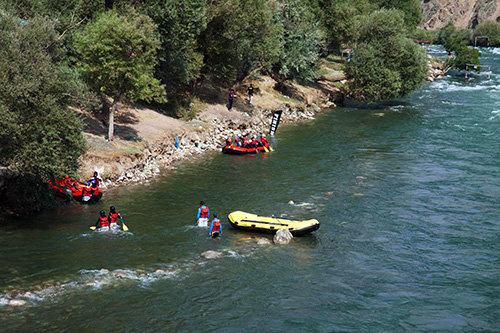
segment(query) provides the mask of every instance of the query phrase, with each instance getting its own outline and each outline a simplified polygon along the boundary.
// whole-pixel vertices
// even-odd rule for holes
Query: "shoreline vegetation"
[[[342,104],[344,97],[372,101],[401,97],[421,86],[430,74],[432,80],[446,70],[435,60],[426,58],[424,50],[410,38],[423,17],[417,0],[399,1],[360,0],[350,3],[340,0],[250,0],[228,4],[203,0],[168,0],[130,3],[122,0],[97,1],[91,4],[81,0],[70,0],[58,5],[45,0],[16,1],[7,0],[0,5],[0,80],[4,83],[0,88],[0,217],[29,215],[56,203],[47,183],[65,175],[85,181],[97,170],[102,176],[107,186],[145,180],[174,165],[176,161],[197,156],[204,151],[220,149],[225,138],[241,133],[258,136],[267,132],[273,110],[282,110],[282,123],[311,119],[319,112]],[[471,55],[460,39],[454,39],[447,49],[465,59]],[[226,107],[229,89],[235,89],[237,97],[232,111]],[[254,100],[249,103],[246,89],[250,83],[255,87]],[[173,146],[177,135],[180,147]]]

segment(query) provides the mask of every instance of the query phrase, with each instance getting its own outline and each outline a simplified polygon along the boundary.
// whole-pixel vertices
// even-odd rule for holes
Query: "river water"
[[[406,98],[372,106],[355,105],[326,112],[310,122],[281,127],[272,141],[275,152],[253,156],[228,156],[214,151],[195,161],[183,163],[166,177],[148,183],[108,190],[99,205],[62,204],[56,209],[0,228],[0,303],[0,332],[11,331],[313,331],[500,331],[500,142],[500,71],[493,71],[490,84],[486,72],[472,75],[466,84],[462,73],[455,73],[430,84]],[[300,219],[317,218],[322,228],[285,246],[257,246],[256,239],[268,236],[231,230],[226,215],[236,209],[264,215],[281,214]],[[94,233],[89,230],[101,209],[105,209],[114,204],[132,232]],[[223,218],[223,237],[210,240],[207,230],[193,226],[200,199]],[[17,298],[28,301],[24,307],[6,306],[11,292],[22,292]],[[499,62],[500,51],[483,49],[483,62]],[[208,249],[225,253],[222,259],[206,260],[199,255]]]

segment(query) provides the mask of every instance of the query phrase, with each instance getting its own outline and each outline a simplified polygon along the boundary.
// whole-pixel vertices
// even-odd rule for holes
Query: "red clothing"
[[[118,213],[114,212],[116,213],[111,213],[111,212],[109,213],[110,223],[117,223],[118,215],[119,217]]]
[[[99,224],[100,228],[105,227],[109,227],[110,225],[110,223],[108,217],[99,217]]]
[[[207,218],[208,216],[208,211],[209,213],[208,207],[204,206],[200,207],[201,211],[200,212],[200,218]]]

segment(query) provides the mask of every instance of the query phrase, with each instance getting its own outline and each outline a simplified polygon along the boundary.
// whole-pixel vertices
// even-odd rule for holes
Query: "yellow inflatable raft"
[[[242,230],[266,233],[274,234],[277,230],[285,228],[291,232],[293,236],[299,236],[319,229],[320,224],[316,219],[304,220],[292,220],[283,216],[279,217],[272,216],[270,217],[261,216],[240,211],[234,211],[227,216],[230,223],[234,228]]]

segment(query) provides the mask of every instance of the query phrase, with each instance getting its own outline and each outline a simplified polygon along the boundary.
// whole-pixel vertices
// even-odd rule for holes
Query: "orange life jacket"
[[[208,213],[209,211],[208,207],[204,206],[202,206],[201,209],[200,214],[200,218],[206,218],[208,217]]]
[[[112,223],[117,223],[118,215],[118,213],[114,212],[116,213],[111,213],[110,211],[109,215],[111,224]]]
[[[99,195],[99,189],[96,185],[96,187],[92,187],[91,189],[92,191],[92,195],[95,196]]]
[[[213,227],[212,232],[220,232],[221,230],[221,223],[219,219],[218,218],[214,218],[213,223]]]
[[[90,186],[86,186],[83,190],[83,196],[90,196],[92,195],[92,191]]]
[[[105,227],[109,227],[110,225],[108,217],[99,217],[100,227],[100,228]]]

